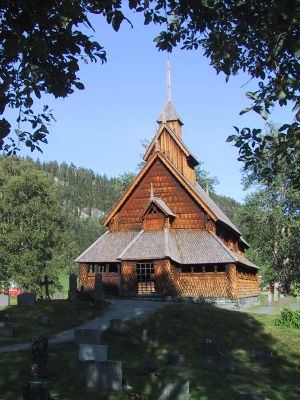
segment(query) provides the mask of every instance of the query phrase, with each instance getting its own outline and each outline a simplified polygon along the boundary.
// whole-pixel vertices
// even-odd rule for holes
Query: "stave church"
[[[115,205],[102,223],[108,230],[76,259],[79,264],[79,284],[82,290],[89,291],[93,290],[96,272],[101,274],[104,292],[108,294],[131,297],[144,296],[191,298],[201,301],[255,302],[259,293],[258,267],[245,257],[245,250],[249,247],[239,230],[222,211],[196,180],[195,168],[200,164],[184,142],[182,133],[183,123],[171,100],[170,70],[168,65],[168,100],[157,120],[158,128],[144,156],[145,164],[131,184]]]

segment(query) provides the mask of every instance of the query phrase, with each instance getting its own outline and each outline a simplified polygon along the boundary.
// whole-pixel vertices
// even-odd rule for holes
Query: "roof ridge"
[[[103,234],[94,242],[82,253],[73,261],[78,262],[79,262],[78,260],[86,254],[87,254],[88,251],[93,247],[99,243],[103,238],[107,236],[110,232],[108,229],[104,234]]]
[[[169,230],[168,228],[164,228],[164,241],[165,249],[165,253],[167,257],[170,257],[170,253],[169,238]]]
[[[118,259],[121,259],[123,256],[129,249],[139,238],[144,232],[143,228],[132,240],[119,255],[119,256],[115,257]]]

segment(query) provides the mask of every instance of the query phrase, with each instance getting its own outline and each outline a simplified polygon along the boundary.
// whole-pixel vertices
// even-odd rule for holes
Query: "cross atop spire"
[[[168,100],[166,104],[164,106],[157,120],[158,123],[161,124],[165,123],[169,123],[175,131],[177,135],[177,136],[181,138],[181,127],[183,124],[180,117],[172,103],[171,98],[171,81],[170,66],[170,62],[168,58],[167,63],[167,80],[168,96]]]

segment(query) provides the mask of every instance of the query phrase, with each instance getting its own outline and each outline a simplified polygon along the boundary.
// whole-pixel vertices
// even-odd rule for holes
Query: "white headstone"
[[[0,307],[7,307],[9,304],[9,296],[8,296],[4,294],[0,294]]]
[[[79,360],[84,362],[89,361],[96,361],[98,362],[103,361],[107,361],[107,345],[98,345],[84,344],[80,344],[79,351]]]

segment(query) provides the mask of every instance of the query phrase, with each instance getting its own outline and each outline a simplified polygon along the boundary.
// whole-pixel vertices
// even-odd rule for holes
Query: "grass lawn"
[[[84,302],[76,302],[72,303],[67,300],[43,300],[45,301],[40,301],[33,307],[10,306],[1,310],[4,310],[8,315],[15,328],[15,335],[12,337],[0,337],[0,346],[15,343],[27,342],[30,341],[32,336],[41,334],[49,336],[77,326],[102,314],[106,307],[106,303],[102,303],[94,307]],[[45,313],[49,318],[49,325],[45,326],[41,326],[38,322],[38,316]]]
[[[212,307],[189,304],[166,305],[167,306],[149,317],[128,323],[129,330],[122,336],[106,331],[103,335],[103,342],[109,345],[109,359],[123,361],[123,375],[133,390],[129,392],[113,393],[99,393],[84,388],[84,369],[82,363],[78,362],[78,348],[72,343],[53,346],[49,355],[49,385],[52,395],[62,400],[128,400],[156,399],[156,380],[164,376],[179,376],[190,381],[190,400],[234,400],[238,393],[252,393],[263,394],[267,400],[299,400],[300,396],[299,380],[300,376],[300,330],[275,326],[272,324],[273,316],[269,316],[223,310]],[[29,378],[30,352],[20,352],[16,354],[3,354],[0,358],[0,400],[19,400],[22,384]],[[216,373],[205,370],[199,349],[201,341],[209,338],[217,342],[223,355],[229,356],[233,359],[235,370],[230,373]],[[154,357],[161,367],[158,376],[139,376],[141,359],[149,356]],[[187,367],[182,369],[166,366],[166,357],[169,352],[175,350],[187,356]],[[252,349],[264,349],[273,353],[271,365],[266,368],[251,359]],[[158,333],[159,340],[157,345],[151,345],[141,342],[142,329],[146,327],[153,327]]]

